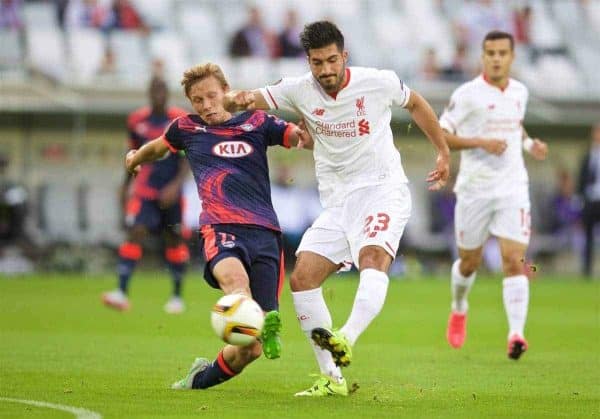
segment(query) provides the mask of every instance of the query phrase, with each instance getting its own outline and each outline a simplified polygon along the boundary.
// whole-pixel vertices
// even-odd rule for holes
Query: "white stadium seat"
[[[73,80],[78,83],[87,83],[92,81],[97,74],[102,64],[106,48],[104,37],[97,29],[73,29],[66,32],[71,65],[74,75]]]

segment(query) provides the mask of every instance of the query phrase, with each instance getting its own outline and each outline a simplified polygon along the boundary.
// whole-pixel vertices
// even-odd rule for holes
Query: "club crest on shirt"
[[[365,97],[363,96],[361,97],[356,99],[356,109],[357,107],[356,115],[359,116],[364,116],[367,114],[365,106]]]
[[[242,124],[244,125],[240,125],[239,128],[246,132],[249,132],[253,130],[254,128],[255,127],[251,124]]]
[[[250,154],[254,151],[252,145],[244,141],[224,141],[216,144],[212,147],[212,153],[218,156],[228,158],[237,158],[244,157]]]

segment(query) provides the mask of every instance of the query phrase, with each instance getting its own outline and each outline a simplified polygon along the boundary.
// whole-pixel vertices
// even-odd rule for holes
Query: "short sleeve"
[[[264,126],[265,130],[265,138],[268,146],[279,145],[289,148],[290,146],[290,142],[289,137],[293,128],[293,125],[273,115],[266,114]]]
[[[458,90],[452,94],[448,105],[444,110],[439,121],[442,128],[451,133],[456,134],[458,128],[463,122],[469,114],[470,110],[469,104],[464,95]]]
[[[284,78],[279,81],[271,85],[259,89],[265,100],[268,103],[271,110],[281,110],[291,112],[296,112],[296,106],[298,94],[296,93],[301,89],[302,79],[300,78]]]
[[[179,117],[169,124],[162,137],[168,147],[172,152],[176,153],[180,150],[184,150],[183,136],[182,138],[181,131],[178,125],[179,121]]]
[[[405,107],[410,99],[410,88],[401,80],[399,78],[395,72],[390,70],[380,70],[380,77],[385,86],[385,91],[391,101],[391,104],[395,106]]]

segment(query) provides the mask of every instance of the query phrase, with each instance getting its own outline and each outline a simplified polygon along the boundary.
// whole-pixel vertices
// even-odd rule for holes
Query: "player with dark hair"
[[[279,338],[281,321],[278,309],[278,301],[284,277],[284,268],[280,227],[271,202],[268,166],[266,151],[269,146],[280,145],[285,147],[310,145],[311,138],[300,128],[261,111],[251,111],[233,115],[223,108],[223,99],[230,86],[218,65],[209,63],[186,70],[182,82],[185,93],[196,113],[178,118],[169,127],[163,135],[140,148],[129,152],[126,158],[126,166],[129,172],[138,172],[140,164],[160,159],[166,152],[184,150],[191,167],[202,204],[200,219],[202,245],[206,261],[205,278],[210,285],[221,290],[226,294],[244,294],[254,299],[266,313],[261,340],[245,347],[226,345],[213,362],[205,358],[197,358],[185,378],[173,384],[174,389],[204,389],[221,383],[240,373],[247,365],[259,357],[262,351],[268,359],[279,358],[281,350]]]
[[[149,233],[163,233],[164,243],[164,256],[173,281],[173,293],[164,308],[167,313],[174,314],[181,313],[185,308],[181,295],[182,282],[189,256],[188,248],[181,235],[182,201],[182,184],[189,172],[189,168],[184,158],[178,153],[170,153],[162,159],[150,165],[146,165],[140,175],[133,179],[130,173],[126,173],[121,190],[121,205],[125,212],[124,222],[127,228],[127,239],[119,246],[118,278],[118,289],[102,294],[103,303],[109,307],[122,311],[129,310],[128,285],[135,268],[143,253],[142,244]],[[167,106],[169,92],[166,83],[161,78],[154,78],[150,81],[148,90],[150,105],[139,109],[130,114],[127,121],[129,136],[129,149],[136,149],[160,135],[174,118],[185,115],[186,111],[180,108]]]
[[[528,100],[528,90],[522,83],[510,77],[510,70],[514,57],[514,41],[511,34],[494,30],[486,35],[482,44],[483,74],[456,89],[440,119],[450,149],[461,150],[461,162],[454,190],[457,197],[455,212],[455,232],[459,255],[451,270],[452,303],[447,332],[447,340],[452,347],[461,348],[466,340],[467,296],[475,280],[476,272],[481,263],[483,246],[490,234],[496,236],[500,245],[504,273],[503,288],[503,300],[509,325],[508,342],[508,357],[517,360],[529,347],[524,335],[529,299],[529,284],[525,269],[525,256],[531,233],[528,177],[523,158],[523,149],[538,160],[546,159],[547,145],[538,139],[530,139],[522,124]]]
[[[436,169],[429,173],[427,181],[432,183],[431,189],[440,189],[447,179],[449,168],[449,151],[435,114],[425,99],[416,92],[410,90],[393,71],[347,66],[348,53],[344,48],[344,36],[332,22],[320,21],[306,25],[300,38],[307,55],[310,72],[301,77],[285,78],[273,85],[258,90],[229,93],[226,104],[229,109],[281,109],[299,114],[304,118],[308,131],[314,139],[315,166],[323,212],[305,233],[297,251],[298,259],[291,277],[292,298],[302,330],[311,340],[322,375],[312,387],[295,395],[302,396],[348,395],[348,387],[339,367],[348,365],[353,357],[350,349],[383,307],[389,281],[387,273],[395,255],[411,210],[411,200],[399,153],[394,144],[390,123],[392,106],[405,107],[436,148],[437,154]],[[360,282],[349,318],[341,329],[333,331],[331,316],[322,294],[321,286],[329,274],[355,263],[360,271]]]

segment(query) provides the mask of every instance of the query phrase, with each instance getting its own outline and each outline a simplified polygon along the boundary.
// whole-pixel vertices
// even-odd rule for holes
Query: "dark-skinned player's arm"
[[[450,152],[442,129],[439,124],[437,116],[429,104],[420,94],[415,91],[411,91],[408,102],[405,107],[411,114],[412,118],[425,134],[436,149],[438,154],[436,160],[436,169],[430,172],[427,177],[426,181],[430,183],[429,190],[439,190],[445,185],[449,175],[449,170]]]
[[[145,144],[140,149],[132,149],[126,154],[125,163],[126,170],[133,175],[135,175],[139,172],[141,164],[158,160],[164,156],[169,150],[166,140],[162,136]]]
[[[159,191],[159,201],[162,207],[169,207],[174,204],[180,198],[182,187],[190,172],[189,164],[186,158],[180,155],[179,162],[178,171],[175,177]]]

